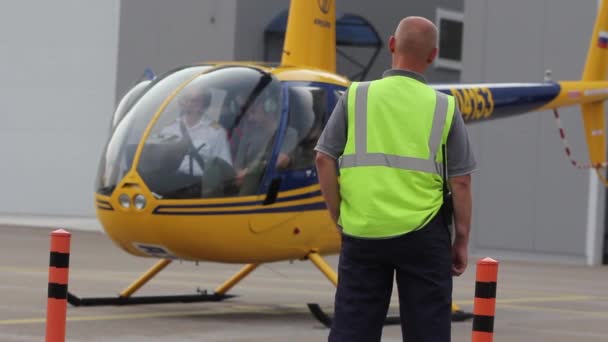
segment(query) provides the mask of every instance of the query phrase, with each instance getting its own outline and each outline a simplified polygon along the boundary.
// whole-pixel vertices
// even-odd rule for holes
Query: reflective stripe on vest
[[[446,94],[436,91],[436,103],[433,118],[431,132],[428,143],[430,153],[428,159],[393,155],[382,153],[367,153],[367,113],[368,91],[370,82],[362,82],[357,86],[355,96],[355,154],[347,154],[342,156],[340,164],[340,168],[345,168],[361,166],[385,166],[395,168],[425,172],[430,173],[441,174],[442,164],[437,162],[437,155],[440,151],[440,146],[447,114],[448,102],[448,98]]]

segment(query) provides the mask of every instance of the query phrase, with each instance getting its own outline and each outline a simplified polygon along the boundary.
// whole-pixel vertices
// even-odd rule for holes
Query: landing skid
[[[326,327],[330,329],[333,318],[320,308],[322,307],[315,303],[308,303],[307,306],[313,316],[321,323]],[[452,311],[452,321],[455,322],[464,321],[473,317],[473,314],[465,312],[461,310]],[[389,316],[384,320],[384,325],[397,325],[401,322],[399,316]]]
[[[467,312],[460,310],[453,310],[452,312],[452,316],[451,318],[452,322],[458,322],[465,321],[474,317],[473,313]]]
[[[312,315],[321,323],[328,328],[331,328],[332,318],[328,314],[324,312],[318,304],[314,303],[308,303],[307,305]],[[400,316],[389,316],[384,320],[384,325],[395,325],[400,324]]]
[[[229,290],[258,266],[258,264],[248,264],[220,286],[216,288],[214,292],[210,294],[205,291],[192,295],[145,296],[132,297],[133,294],[162,270],[172,262],[168,259],[162,259],[155,264],[151,268],[124,290],[116,297],[101,297],[81,298],[67,291],[67,301],[73,306],[93,306],[116,305],[152,304],[169,303],[215,302],[231,298],[236,296],[225,294]]]
[[[178,303],[207,302],[217,302],[236,296],[225,294],[234,286],[260,265],[258,264],[248,264],[226,281],[215,289],[213,293],[210,294],[205,291],[192,295],[146,296],[133,297],[132,295],[167,266],[172,262],[168,259],[161,259],[147,271],[116,297],[99,297],[81,298],[67,291],[67,300],[71,305],[76,306],[130,305],[143,304]],[[311,251],[304,259],[310,260],[327,278],[334,286],[337,286],[338,278],[336,273],[317,251]],[[322,310],[318,304],[310,302],[307,306],[314,317],[320,322],[327,327],[331,326],[332,318]],[[452,321],[464,321],[473,317],[473,314],[462,311],[456,304],[452,304]],[[383,324],[388,325],[400,324],[400,320],[399,316],[388,316]]]
[[[80,298],[68,292],[67,300],[71,305],[76,307],[81,306],[94,306],[117,305],[155,304],[166,303],[182,303],[205,302],[215,302],[234,297],[234,295],[204,294],[204,293],[193,295],[181,295],[159,296],[151,296],[123,297],[119,296],[115,297],[100,297]]]

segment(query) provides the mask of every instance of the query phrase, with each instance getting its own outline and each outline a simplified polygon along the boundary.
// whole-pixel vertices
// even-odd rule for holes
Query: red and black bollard
[[[477,261],[476,282],[475,289],[473,326],[472,337],[472,342],[493,342],[494,319],[495,315],[498,266],[498,262],[490,258],[485,258]]]
[[[51,238],[48,289],[46,328],[46,342],[61,342],[65,341],[65,335],[67,304],[68,278],[71,234],[63,229],[52,231]]]

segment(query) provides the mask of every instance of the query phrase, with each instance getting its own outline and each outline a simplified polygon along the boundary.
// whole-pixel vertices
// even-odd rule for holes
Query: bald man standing
[[[472,207],[470,174],[476,170],[476,162],[472,153],[464,123],[453,97],[436,91],[427,85],[423,75],[437,55],[437,29],[433,23],[422,17],[407,17],[400,22],[389,42],[392,59],[392,69],[386,71],[380,80],[352,83],[336,106],[316,146],[316,163],[320,185],[330,214],[341,234],[342,240],[338,270],[338,283],[335,299],[335,316],[329,336],[331,342],[380,341],[391,297],[394,276],[398,287],[403,339],[409,342],[450,342],[451,319],[452,276],[463,274],[467,265],[467,251]],[[449,227],[453,219],[455,231],[453,242]]]

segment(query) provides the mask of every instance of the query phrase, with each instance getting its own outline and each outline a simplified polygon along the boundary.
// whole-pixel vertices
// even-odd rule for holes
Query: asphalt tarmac
[[[326,341],[329,330],[311,316],[305,303],[317,303],[328,311],[332,311],[334,288],[310,262],[294,261],[262,265],[229,292],[238,296],[221,302],[161,304],[126,306],[68,307],[66,333],[66,341],[230,341],[267,342],[282,341],[297,342]],[[608,342],[608,268],[525,262],[500,261],[496,313],[494,327],[494,341],[577,342]],[[50,229],[0,226],[0,342],[45,340]],[[158,260],[130,256],[113,244],[102,232],[72,231],[69,277],[69,290],[79,297],[98,297],[115,296]],[[243,266],[209,263],[174,262],[134,295],[160,295],[195,294],[197,290],[212,290]],[[466,311],[473,311],[476,257],[472,257],[466,273],[455,279],[454,301]],[[452,341],[471,341],[472,321],[452,323]],[[383,341],[401,341],[400,326],[391,325],[384,328]],[[396,292],[391,305],[391,315],[398,311]],[[333,267],[337,266],[337,256],[326,258]]]

